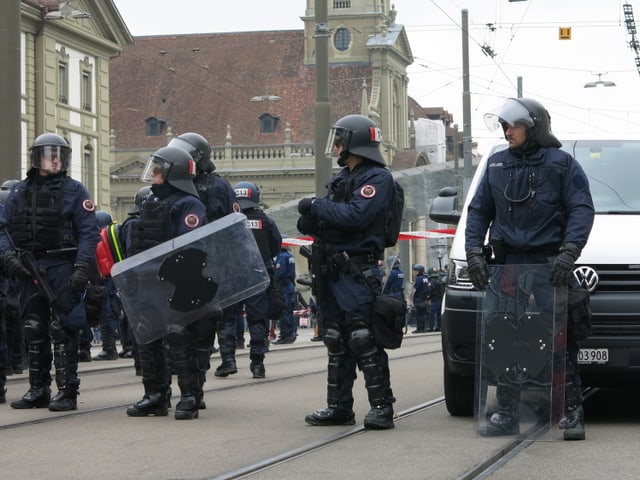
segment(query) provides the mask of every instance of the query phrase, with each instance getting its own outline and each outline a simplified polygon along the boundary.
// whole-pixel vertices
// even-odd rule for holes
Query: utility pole
[[[316,91],[315,128],[315,192],[317,197],[324,197],[327,190],[327,185],[331,175],[332,163],[325,155],[325,146],[330,127],[330,113],[328,67],[328,42],[330,34],[328,23],[328,13],[327,0],[315,0],[315,36]]]
[[[463,64],[463,203],[466,198],[471,181],[472,173],[472,145],[471,122],[470,93],[469,70],[469,56],[468,33],[468,11],[463,8],[461,17],[462,27],[462,42]]]
[[[0,144],[3,148],[3,157],[0,163],[0,182],[9,179],[19,179],[21,174],[21,106],[20,75],[21,68],[20,63],[20,12],[21,2],[17,0],[0,2],[0,66],[0,105],[2,105],[2,115],[0,115]]]

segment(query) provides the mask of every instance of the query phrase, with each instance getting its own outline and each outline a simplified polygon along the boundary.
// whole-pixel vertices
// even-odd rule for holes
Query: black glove
[[[75,292],[80,292],[86,289],[89,281],[89,274],[88,272],[89,268],[88,264],[83,262],[79,262],[74,265],[74,270],[70,278],[70,285],[71,289]]]
[[[560,248],[560,252],[552,262],[550,272],[550,281],[554,287],[558,287],[567,286],[570,278],[575,267],[575,260],[580,256],[580,251],[576,245],[571,243],[567,243]]]
[[[313,202],[314,198],[304,198],[299,201],[298,206],[298,210],[301,215],[306,215],[311,214],[311,206]]]
[[[313,215],[305,214],[300,216],[297,222],[297,228],[299,232],[305,235],[312,235],[317,233],[317,219]]]
[[[16,250],[6,250],[2,257],[2,261],[5,269],[8,275],[18,278],[19,277],[31,277],[30,273],[18,257]]]
[[[485,289],[489,282],[489,274],[488,263],[485,256],[482,251],[482,248],[473,248],[466,252],[468,265],[467,269],[469,277],[472,283],[476,288],[481,290]]]

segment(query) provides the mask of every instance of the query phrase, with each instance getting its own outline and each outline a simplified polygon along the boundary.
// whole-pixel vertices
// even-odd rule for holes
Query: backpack
[[[384,214],[383,220],[385,248],[395,246],[398,240],[401,229],[404,207],[404,189],[395,179],[393,182],[393,191],[392,198]],[[351,178],[347,191],[350,193],[357,178],[369,169],[372,166],[367,166],[358,170],[358,174]]]
[[[393,194],[392,199],[384,215],[384,233],[385,247],[391,247],[396,245],[400,234],[404,208],[404,191],[402,187],[398,182],[394,180]]]

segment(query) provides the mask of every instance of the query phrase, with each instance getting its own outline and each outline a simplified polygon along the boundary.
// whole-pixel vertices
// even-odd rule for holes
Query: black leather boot
[[[377,430],[390,429],[394,429],[394,410],[391,402],[395,401],[389,385],[389,370],[382,365],[379,352],[375,351],[367,355],[358,358],[358,364],[363,373],[369,401],[371,408],[365,417],[364,422],[365,429],[373,429]]]
[[[114,332],[112,329],[105,327],[100,328],[103,350],[93,357],[93,360],[99,361],[108,360],[116,360],[121,357],[119,357],[116,347],[116,342]]]
[[[487,424],[481,427],[478,431],[480,435],[489,437],[494,436],[516,435],[519,434],[519,411],[520,393],[517,386],[504,383],[498,383],[496,391],[498,406],[498,410],[491,415]]]
[[[352,425],[355,425],[355,413],[351,410],[330,406],[326,408],[314,411],[312,414],[305,416],[305,422],[311,425],[318,426]]]
[[[131,406],[127,408],[127,415],[134,417],[157,416],[168,416],[168,411],[165,392],[145,392],[143,398]]]
[[[210,366],[210,349],[195,349],[195,366],[198,385],[198,391],[200,400],[198,407],[200,409],[206,409],[206,404],[204,400],[204,393],[203,388],[206,381],[206,373]]]
[[[174,362],[174,366],[178,379],[178,384],[181,394],[180,400],[176,406],[174,415],[176,419],[181,420],[198,418],[199,404],[199,391],[194,364],[192,360],[193,355],[191,349],[185,345],[172,347],[172,351]]]
[[[51,397],[51,389],[47,386],[37,386],[33,385],[28,391],[20,400],[12,401],[10,405],[15,409],[47,408],[49,405]]]
[[[563,436],[564,440],[572,441],[573,440],[585,440],[586,436],[584,424],[584,411],[582,405],[566,408],[564,415],[559,424],[561,429],[563,429]]]
[[[50,405],[51,391],[48,385],[50,382],[50,377],[45,378],[43,374],[43,366],[46,361],[42,352],[43,346],[42,342],[30,342],[28,359],[29,361],[29,380],[30,388],[23,396],[20,400],[12,401],[10,404],[12,408],[17,409],[46,408]]]
[[[58,412],[63,411],[68,411],[77,410],[77,397],[78,393],[77,389],[70,387],[66,387],[59,391],[51,400],[49,404],[49,410]]]
[[[232,355],[226,354],[222,356],[222,363],[217,368],[214,374],[217,377],[226,377],[231,374],[237,374],[237,367],[235,359]]]
[[[390,429],[394,428],[394,412],[393,407],[390,403],[386,405],[374,406],[369,411],[365,417],[364,422],[364,429],[370,429],[377,430]]]
[[[254,354],[250,354],[251,363],[250,364],[250,369],[252,373],[253,378],[265,378],[264,355]]]

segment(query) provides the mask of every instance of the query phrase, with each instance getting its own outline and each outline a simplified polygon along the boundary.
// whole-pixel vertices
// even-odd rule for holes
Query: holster
[[[319,247],[315,246],[311,249],[311,254],[309,259],[312,282],[312,292],[318,304],[321,304],[325,302],[327,297],[327,283],[329,272],[328,265],[322,251]]]

